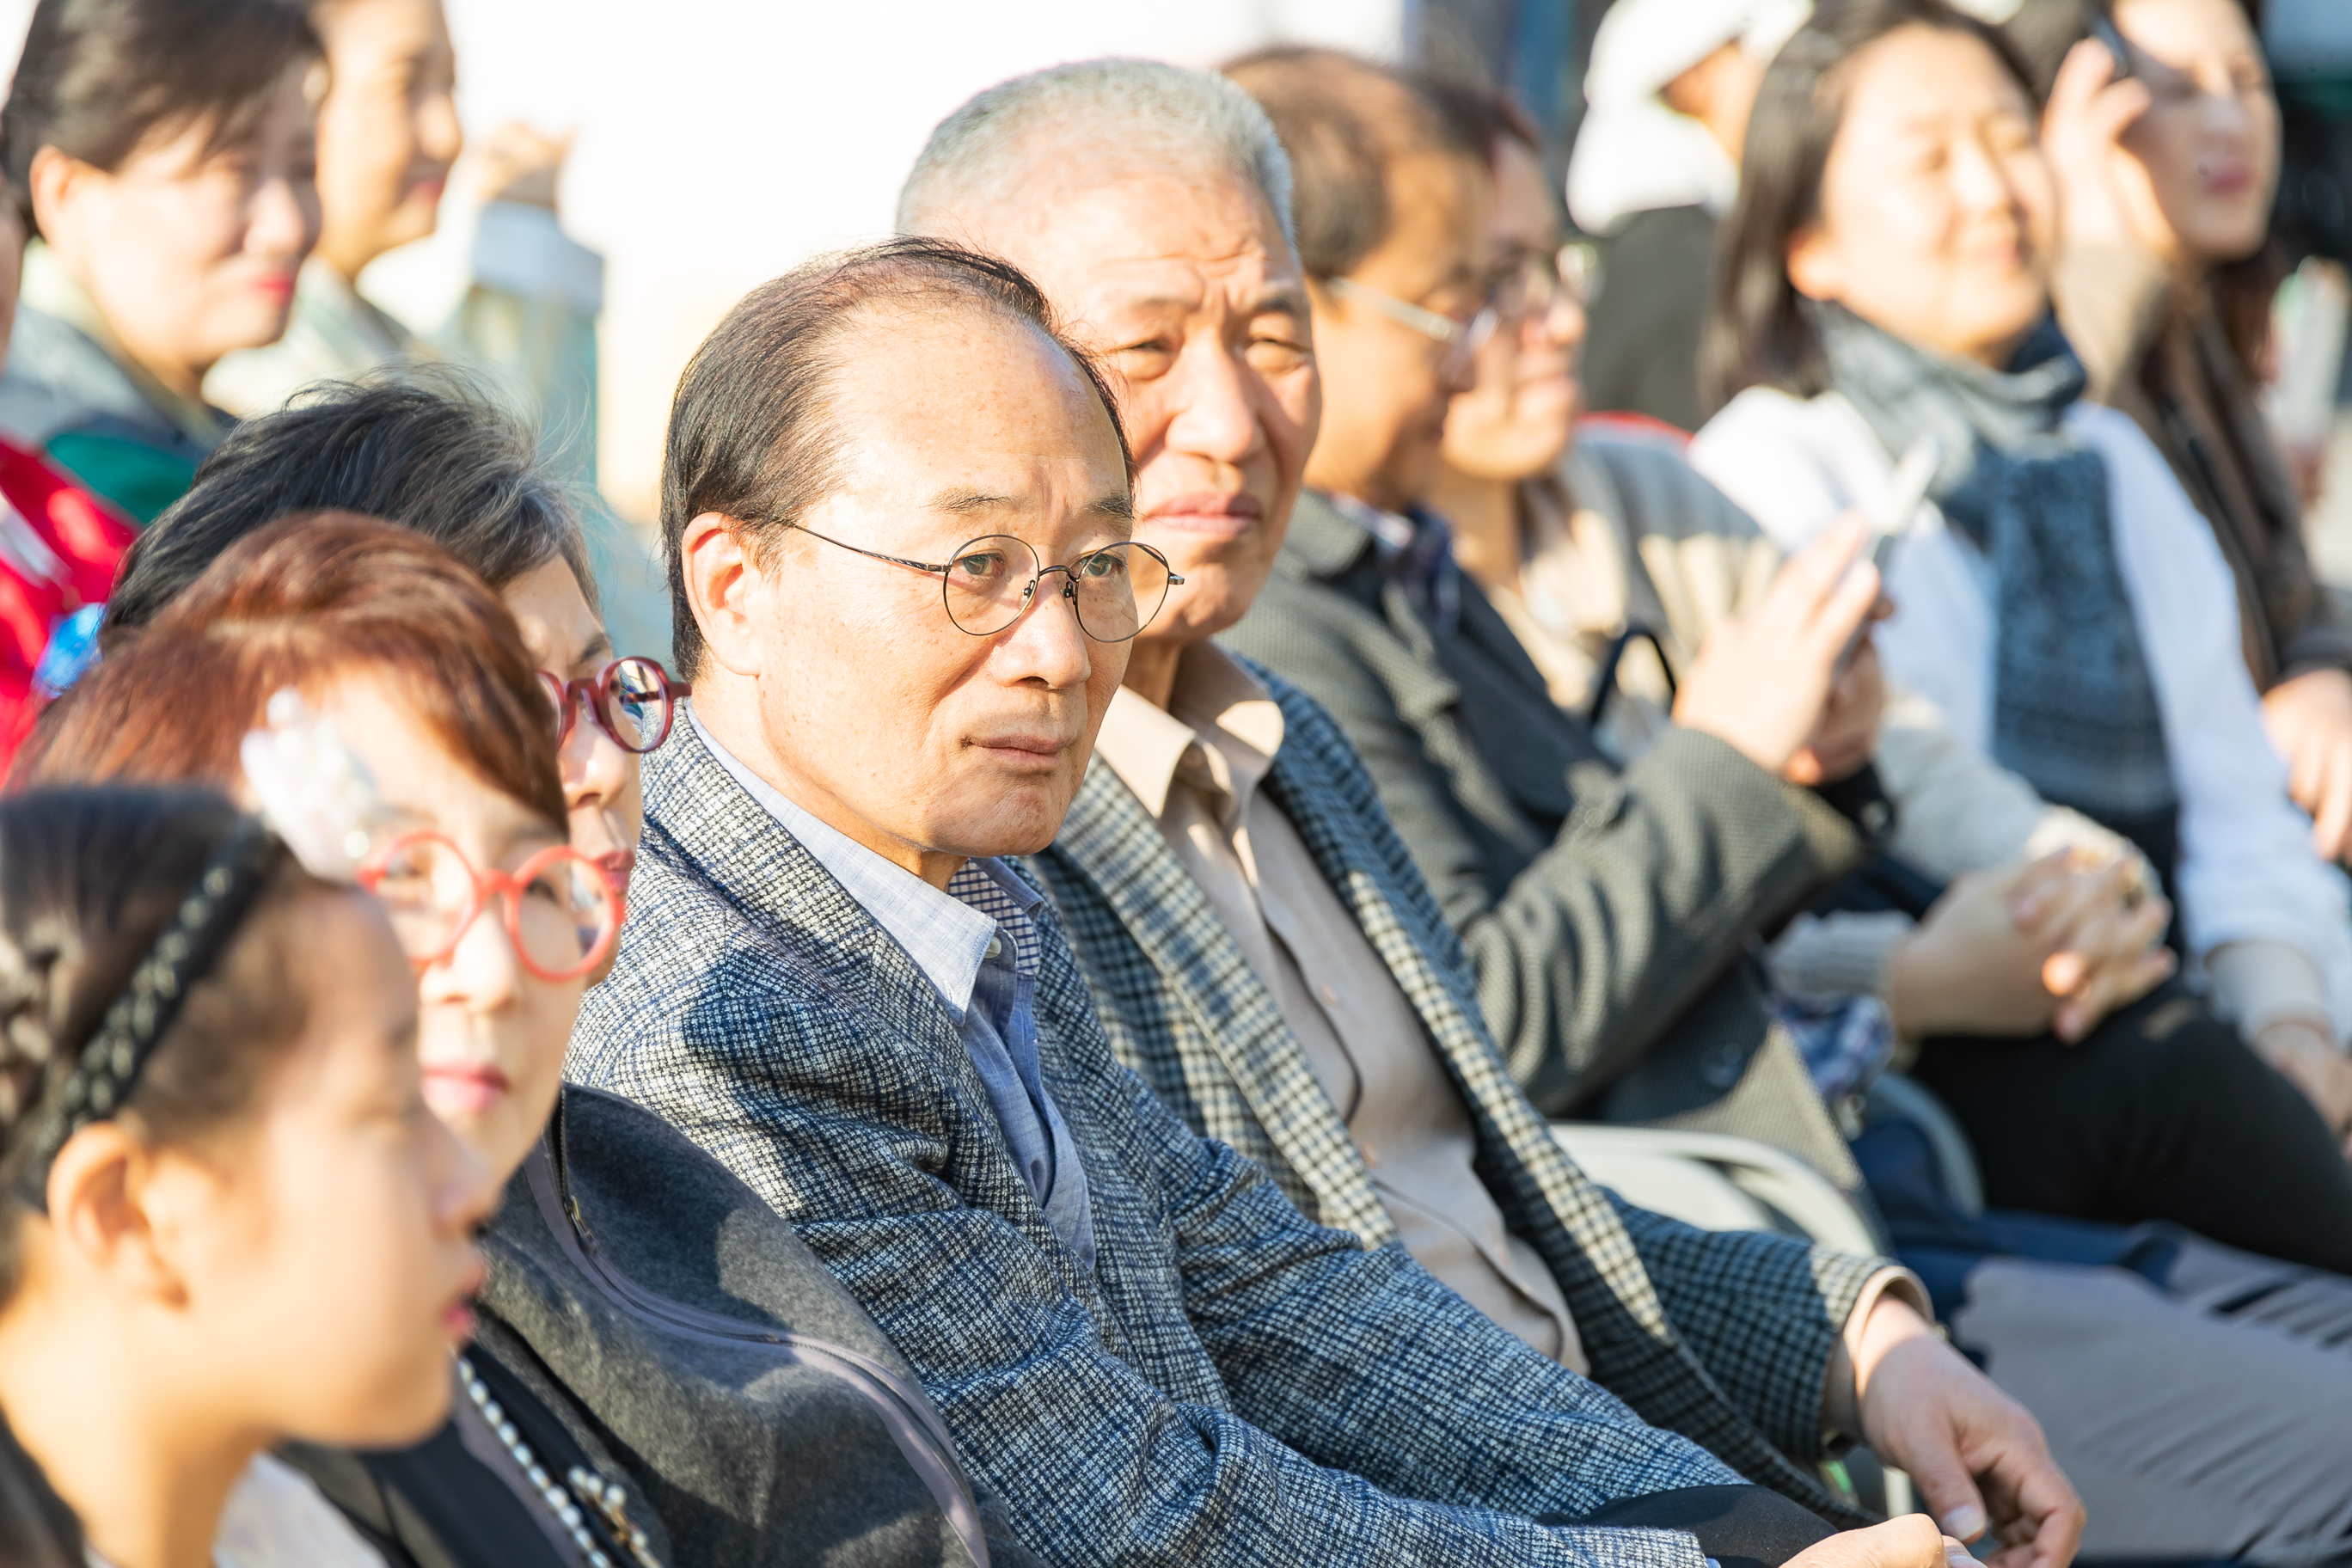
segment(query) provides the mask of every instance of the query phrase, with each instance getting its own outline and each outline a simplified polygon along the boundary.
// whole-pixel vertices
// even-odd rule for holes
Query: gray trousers
[[[2272,1565],[2352,1562],[2352,1280],[2189,1240],[2161,1287],[2132,1271],[1994,1258],[1968,1276],[1966,1305],[1951,1317],[1954,1341],[1982,1359],[1991,1378],[2034,1413],[2089,1510],[2084,1558],[2232,1559]]]

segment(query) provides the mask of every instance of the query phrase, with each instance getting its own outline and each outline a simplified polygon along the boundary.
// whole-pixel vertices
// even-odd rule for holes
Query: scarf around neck
[[[2065,426],[2063,416],[2084,390],[2085,373],[2052,321],[2034,332],[2005,372],[1947,359],[1895,338],[1834,303],[1812,309],[1834,390],[1846,397],[1895,458],[1926,435],[1938,438],[1943,459],[1928,490],[1948,522],[1979,552],[1991,569],[1996,618],[1991,749],[1995,760],[2024,777],[2041,795],[2124,830],[2170,820],[2177,805],[2158,699],[2116,552],[2103,457]]]

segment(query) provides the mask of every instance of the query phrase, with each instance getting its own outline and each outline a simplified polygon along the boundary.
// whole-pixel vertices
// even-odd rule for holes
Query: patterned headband
[[[48,1169],[64,1144],[85,1126],[111,1118],[127,1103],[144,1068],[178,1014],[190,989],[204,979],[228,946],[284,850],[278,837],[261,818],[243,816],[215,848],[174,915],[100,1021],[69,1072],[45,1095],[31,1122],[33,1130],[16,1186],[19,1200],[43,1210]]]

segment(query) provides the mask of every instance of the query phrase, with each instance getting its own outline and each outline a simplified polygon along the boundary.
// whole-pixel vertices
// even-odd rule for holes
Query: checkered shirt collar
[[[961,1023],[992,946],[1003,936],[1012,948],[1016,973],[1034,976],[1041,950],[1034,912],[1044,896],[997,858],[967,861],[943,892],[820,820],[751,771],[703,727],[688,703],[688,721],[715,760],[798,841],[907,952]]]

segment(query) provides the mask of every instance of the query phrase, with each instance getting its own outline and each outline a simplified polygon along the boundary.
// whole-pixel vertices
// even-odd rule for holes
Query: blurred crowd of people
[[[370,262],[432,232],[461,142],[439,0],[39,0],[1,120],[0,749],[0,1563],[51,1568],[1427,1562],[1710,1568],[2352,1562],[2352,633],[2303,537],[2310,486],[2264,423],[2279,110],[2246,0],[2028,1],[2000,26],[1939,0],[1615,0],[1601,28],[1563,200],[1540,129],[1493,88],[1310,47],[1265,48],[1209,73],[1127,58],[1058,66],[989,88],[939,123],[904,181],[893,239],[807,262],[744,296],[693,355],[672,401],[660,496],[669,660],[620,640],[587,450],[602,266],[555,218],[560,143],[510,130],[487,153],[459,309],[425,333],[362,292]]]

